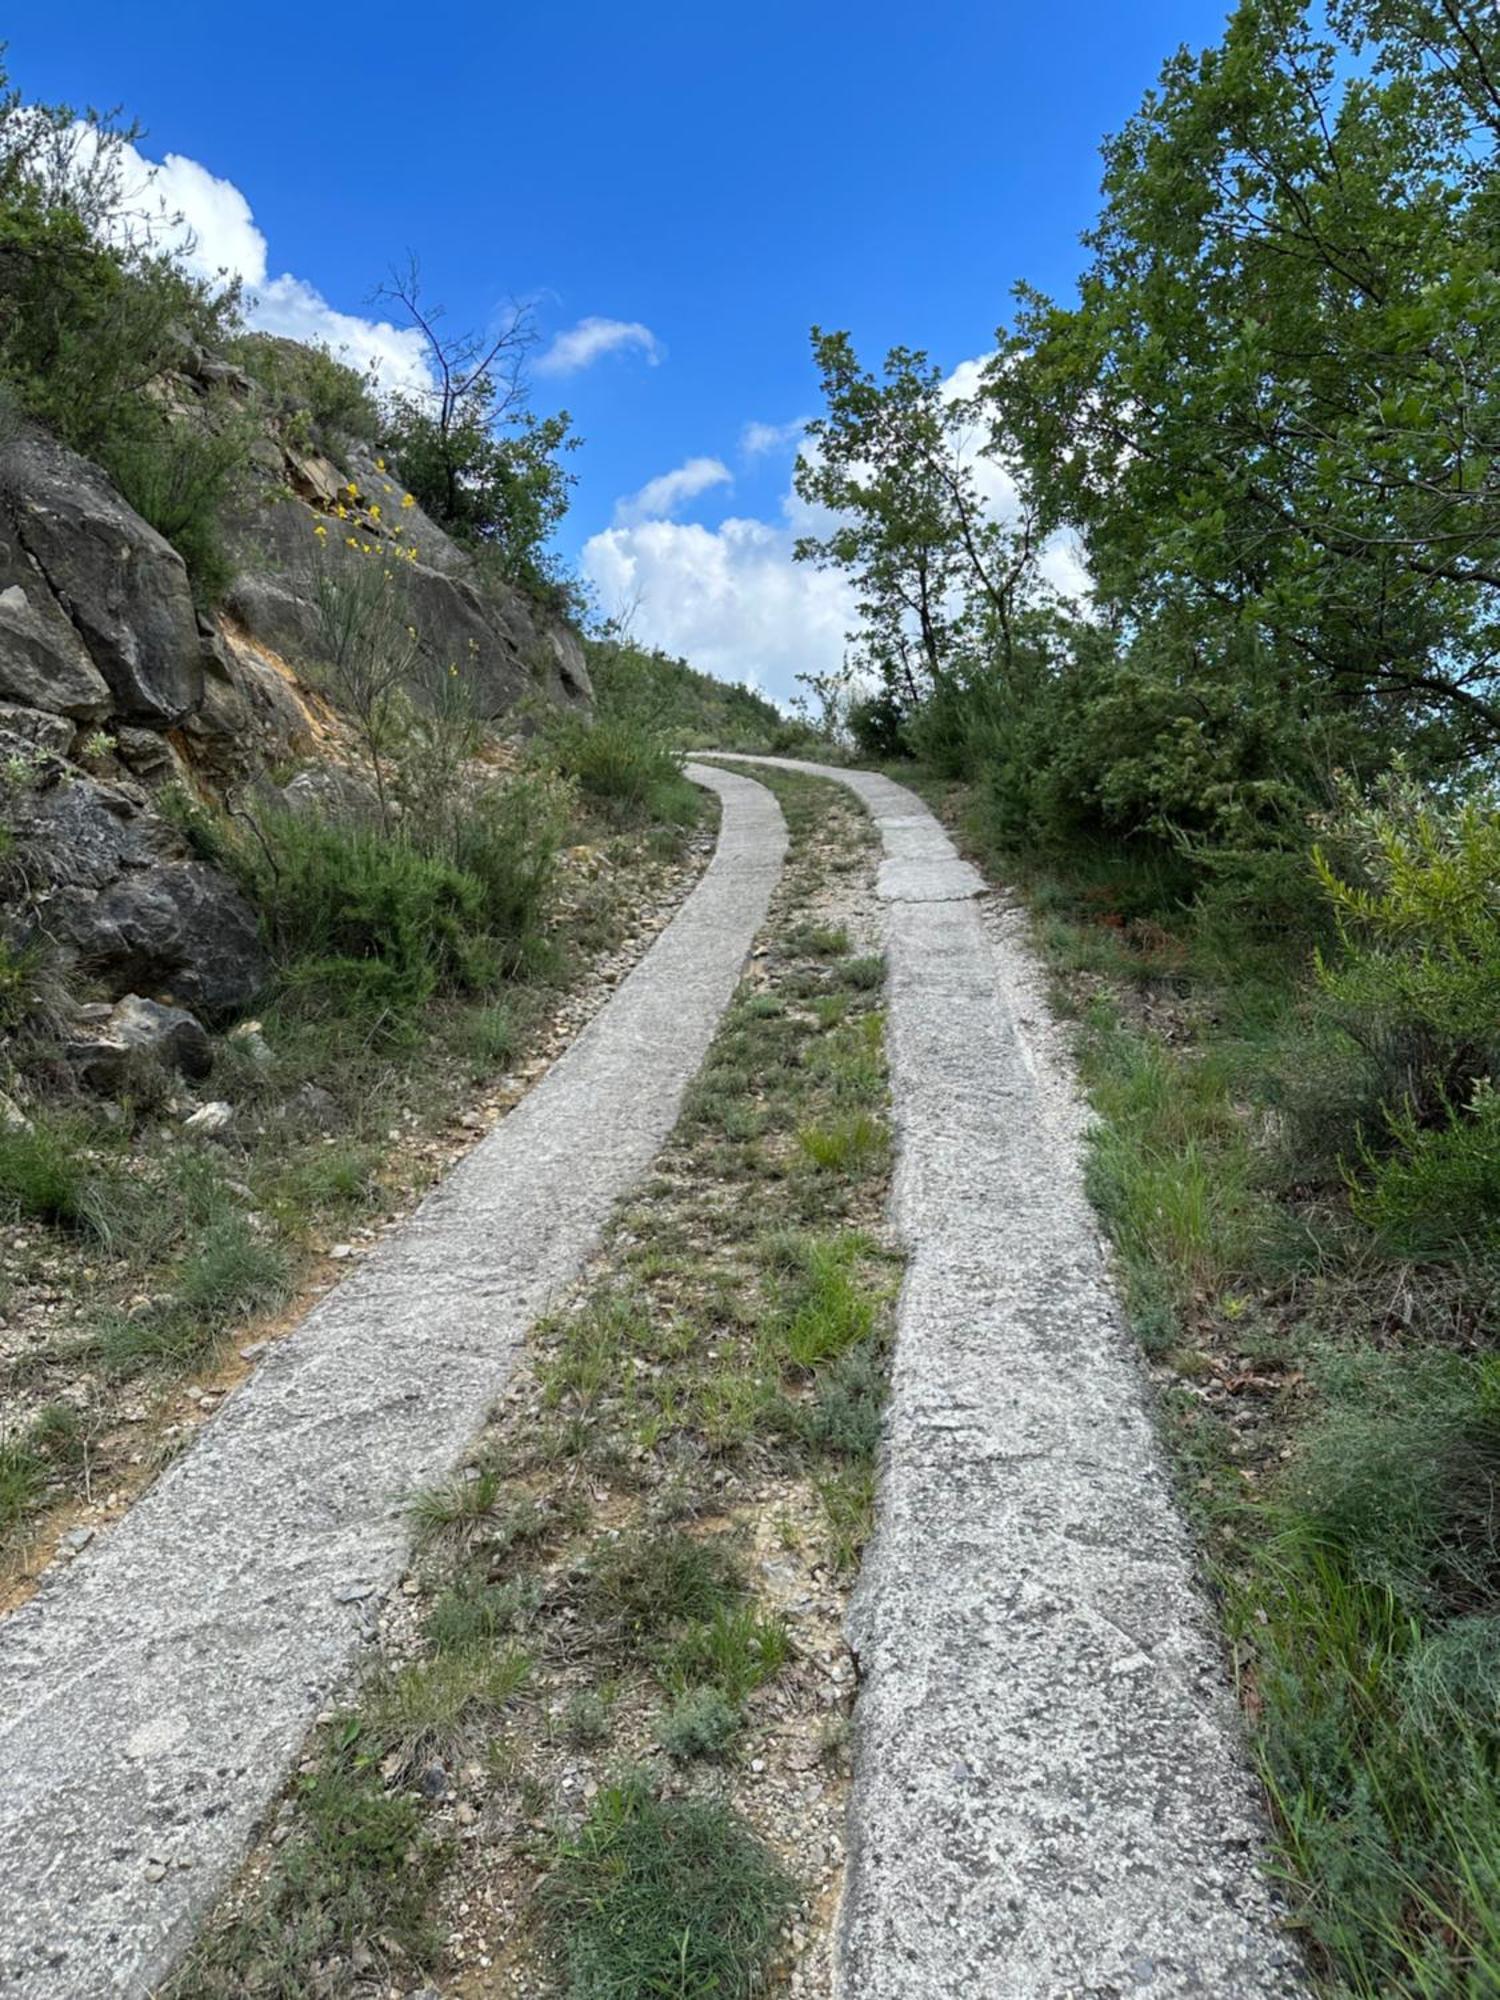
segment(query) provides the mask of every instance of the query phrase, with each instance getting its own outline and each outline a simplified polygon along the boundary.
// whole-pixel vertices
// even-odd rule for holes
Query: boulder
[[[133,785],[105,783],[66,765],[15,796],[10,815],[29,891],[28,923],[56,941],[80,970],[101,980],[115,993],[165,992],[214,1022],[243,1010],[266,981],[267,967],[252,909],[228,877],[193,856],[178,832],[151,811],[146,794]]]
[[[94,665],[81,638],[17,546],[0,525],[0,673],[0,699],[84,723],[103,719],[113,707],[110,689]]]
[[[173,547],[124,501],[100,468],[36,432],[23,431],[0,444],[0,538],[9,550],[8,570],[0,579],[7,588],[23,580],[17,573],[24,562],[67,618],[109,691],[109,709],[123,720],[167,726],[193,712],[203,699],[203,651],[185,566]],[[34,587],[22,583],[28,610],[35,608]],[[53,707],[34,692],[25,698],[31,706]],[[11,658],[18,657],[23,641],[13,637]],[[26,625],[25,616],[15,609],[16,630]]]
[[[132,1055],[143,1053],[195,1080],[208,1076],[213,1065],[212,1045],[201,1023],[187,1010],[161,1004],[132,993],[119,1000],[102,1023],[68,1042],[65,1052],[84,1083],[95,1089],[114,1090],[128,1074]]]

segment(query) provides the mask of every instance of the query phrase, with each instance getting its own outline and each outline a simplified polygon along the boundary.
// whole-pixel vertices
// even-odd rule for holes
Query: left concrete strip
[[[277,1346],[127,1518],[0,1628],[0,1992],[12,2000],[146,1994],[167,1972],[243,1850],[317,1711],[349,1673],[372,1604],[398,1577],[407,1551],[406,1497],[451,1470],[504,1381],[526,1329],[597,1242],[614,1205],[660,1149],[736,984],[783,864],[786,829],[771,793],[740,776],[690,765],[689,776],[721,794],[724,821],[712,866],[646,957],[543,1080],[374,1255]]]

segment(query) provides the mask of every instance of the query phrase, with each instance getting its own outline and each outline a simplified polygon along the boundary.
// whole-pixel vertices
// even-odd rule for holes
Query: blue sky
[[[870,360],[895,341],[925,347],[948,369],[986,352],[1017,277],[1063,289],[1079,265],[1078,235],[1095,211],[1099,138],[1130,114],[1172,47],[1217,36],[1224,0],[991,0],[706,6],[573,4],[526,11],[494,5],[319,7],[271,0],[228,14],[177,0],[78,0],[17,15],[8,31],[11,78],[31,97],[124,107],[147,127],[146,159],[176,158],[166,184],[197,222],[202,255],[248,272],[269,322],[361,343],[363,333],[328,315],[379,316],[368,298],[392,262],[419,252],[428,290],[459,324],[486,321],[508,297],[535,298],[548,341],[590,321],[594,336],[563,345],[536,382],[537,407],[568,406],[587,441],[562,549],[593,576],[606,610],[634,598],[640,635],[786,696],[798,666],[832,665],[850,608],[836,581],[790,567],[792,427],[816,407],[809,324],[848,328]]]

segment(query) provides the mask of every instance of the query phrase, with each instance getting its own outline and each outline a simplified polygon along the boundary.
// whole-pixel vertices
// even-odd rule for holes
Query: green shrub
[[[1351,1197],[1354,1213],[1377,1233],[1385,1247],[1399,1254],[1417,1257],[1456,1255],[1500,1246],[1500,1097],[1487,1079],[1477,1085],[1468,1106],[1449,1110],[1445,1124],[1423,1128],[1409,1109],[1389,1117],[1389,1133],[1396,1149],[1382,1159],[1367,1148],[1363,1159],[1370,1178],[1354,1186]]]
[[[558,788],[525,774],[475,794],[454,827],[452,857],[457,867],[480,884],[480,912],[491,935],[505,943],[508,958],[515,963],[542,931],[555,878],[557,857],[567,830],[566,797]]]
[[[366,1017],[410,1017],[440,988],[463,991],[480,989],[497,975],[500,963],[486,927],[486,888],[475,876],[374,830],[284,815],[266,825],[269,861],[249,850],[265,933],[289,992],[300,1001]]]
[[[211,418],[167,419],[144,409],[140,421],[119,428],[101,454],[107,469],[130,506],[177,549],[187,568],[197,602],[209,607],[218,601],[231,580],[233,567],[223,544],[222,516],[247,458],[248,434],[243,421],[219,412]]]
[[[583,794],[622,822],[652,818],[686,824],[696,815],[697,807],[693,788],[682,778],[679,759],[658,732],[630,717],[601,714],[591,718],[563,714],[550,719],[538,739],[538,755],[558,773],[573,780]]]
[[[69,1128],[38,1120],[28,1129],[0,1130],[0,1203],[11,1207],[14,1213],[72,1230],[91,1233],[106,1241],[113,1232],[114,1216],[110,1177],[85,1158],[80,1138]]]
[[[1455,1107],[1469,1107],[1480,1080],[1500,1075],[1500,904],[1500,814],[1474,803],[1449,807],[1398,776],[1368,805],[1346,786],[1341,812],[1324,822],[1324,844],[1315,852],[1315,867],[1338,924],[1341,952],[1319,958],[1318,979],[1333,1018],[1370,1065],[1377,1095],[1388,1110],[1430,1127],[1446,1125]]]
[[[591,1560],[584,1588],[585,1605],[611,1639],[628,1642],[660,1635],[685,1622],[706,1619],[738,1602],[744,1591],[740,1562],[725,1539],[702,1540],[680,1529],[669,1528],[623,1536],[599,1544]]]
[[[232,343],[233,358],[264,388],[293,443],[314,444],[326,450],[351,441],[369,444],[377,440],[382,420],[372,377],[341,361],[322,343],[302,343],[262,333],[251,333]]]
[[[761,1989],[794,1897],[793,1886],[775,1859],[730,1809],[712,1801],[659,1801],[643,1773],[601,1790],[577,1834],[562,1839],[541,1896],[553,1945],[566,1974],[569,2000],[639,2000],[646,1995],[674,1995],[688,2000],[747,2000]]]

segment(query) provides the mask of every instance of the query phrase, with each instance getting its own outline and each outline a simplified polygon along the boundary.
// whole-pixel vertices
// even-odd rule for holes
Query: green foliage
[[[687,823],[696,813],[695,793],[681,776],[680,761],[655,731],[629,716],[601,714],[591,717],[557,712],[547,718],[537,738],[534,755],[559,774],[575,781],[583,794],[622,822],[637,822],[647,818]]]
[[[111,462],[116,446],[132,443],[155,418],[142,397],[148,385],[180,359],[186,342],[212,346],[235,321],[238,295],[188,277],[170,255],[156,249],[140,214],[126,150],[139,133],[91,112],[80,119],[68,106],[25,104],[0,67],[0,377],[26,412],[82,453]]]
[[[87,1156],[80,1132],[63,1122],[37,1118],[28,1128],[0,1129],[0,1204],[17,1214],[109,1240],[114,1220],[109,1171]]]
[[[736,1604],[744,1590],[739,1560],[726,1540],[702,1540],[681,1529],[665,1528],[623,1536],[597,1545],[585,1579],[584,1598],[587,1609],[611,1643],[633,1644],[644,1638],[657,1638],[687,1621],[703,1621]]]
[[[303,343],[259,332],[244,335],[231,343],[230,354],[262,388],[291,441],[333,452],[348,442],[374,444],[379,434],[382,421],[373,372],[365,375],[339,359],[322,343]]]
[[[127,149],[138,133],[91,112],[79,120],[67,106],[25,105],[0,68],[0,385],[17,406],[72,448],[102,463],[129,500],[182,553],[201,601],[212,601],[228,579],[218,533],[219,513],[243,457],[243,436],[219,411],[169,417],[153,403],[149,388],[197,346],[220,345],[238,318],[238,292],[188,277],[172,256],[153,247],[152,231],[139,207]]]
[[[601,634],[586,641],[586,657],[599,713],[627,717],[653,730],[668,744],[689,748],[732,748],[751,751],[785,750],[794,746],[786,739],[787,721],[770,701],[745,684],[730,684],[693,669],[685,662],[635,644],[616,625],[606,624]]]
[[[1382,1159],[1366,1153],[1369,1181],[1355,1186],[1352,1195],[1353,1212],[1395,1253],[1421,1257],[1457,1255],[1500,1246],[1500,1097],[1488,1080],[1477,1085],[1468,1104],[1448,1112],[1446,1124],[1422,1127],[1410,1110],[1391,1116],[1388,1130],[1396,1150]]]
[[[1173,55],[1141,110],[1105,148],[1104,200],[1075,306],[1061,306],[1023,287],[1015,325],[988,377],[994,422],[1044,520],[1078,530],[1103,614],[1188,642],[1201,675],[1228,676],[1248,639],[1276,659],[1289,714],[1354,710],[1376,731],[1395,713],[1432,759],[1494,742],[1500,722],[1493,691],[1494,564],[1500,513],[1478,470],[1495,443],[1471,418],[1474,383],[1492,379],[1500,359],[1500,300],[1493,283],[1491,229],[1498,121],[1489,89],[1499,33],[1491,17],[1397,0],[1347,0],[1329,35],[1321,12],[1275,0],[1241,0],[1218,47]]]
[[[423,1831],[419,1803],[407,1792],[385,1790],[376,1773],[346,1757],[300,1782],[297,1795],[301,1821],[293,1838],[278,1850],[262,1894],[240,1921],[209,1928],[164,1993],[172,2000],[237,2000],[248,1994],[275,1996],[275,2000],[314,2000],[327,1991],[326,1964],[358,1945],[406,1963],[427,1961],[435,1940],[427,1909],[445,1861],[442,1847]]]
[[[681,2000],[748,2000],[761,1988],[776,1949],[779,1926],[793,1903],[793,1887],[773,1857],[726,1806],[706,1800],[659,1801],[642,1773],[601,1790],[577,1834],[563,1838],[542,1895],[554,1947],[565,1970],[569,2000],[637,2000],[645,1994],[678,1995]]]
[[[375,831],[286,814],[266,824],[267,853],[245,848],[264,929],[286,991],[304,1007],[335,1009],[399,1031],[436,991],[476,991],[498,975],[499,962],[486,919],[486,886],[475,876]]]
[[[545,597],[557,595],[559,585],[545,543],[565,513],[574,479],[563,458],[580,444],[566,411],[540,418],[529,409],[525,364],[537,332],[530,308],[512,308],[493,335],[449,335],[441,329],[442,309],[425,303],[415,262],[384,293],[423,337],[434,388],[426,393],[396,393],[384,411],[384,442],[399,463],[407,486],[431,517],[481,558],[481,573]]]
[[[245,463],[249,431],[243,419],[219,410],[189,419],[149,419],[120,431],[103,453],[107,468],[128,503],[177,549],[187,567],[197,601],[208,606],[216,602],[228,585],[233,569],[222,543],[221,517]]]
[[[687,1625],[661,1649],[659,1673],[666,1687],[679,1693],[695,1686],[713,1686],[736,1706],[780,1671],[790,1653],[790,1634],[779,1616],[764,1616],[752,1605],[720,1605],[709,1618]]]
[[[1323,847],[1314,854],[1318,876],[1335,912],[1342,950],[1319,961],[1319,979],[1334,1018],[1368,1061],[1380,1099],[1390,1111],[1427,1126],[1468,1105],[1480,1080],[1500,1074],[1500,1019],[1494,1000],[1500,985],[1500,814],[1472,802],[1452,809],[1396,778],[1368,805],[1346,790],[1341,813],[1325,823],[1329,845],[1344,865],[1341,873]]]

